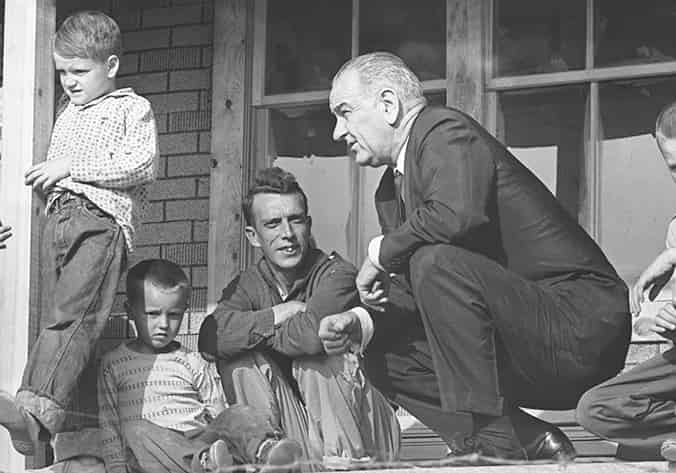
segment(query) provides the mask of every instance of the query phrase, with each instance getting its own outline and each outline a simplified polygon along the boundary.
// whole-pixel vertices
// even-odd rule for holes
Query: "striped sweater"
[[[207,362],[197,352],[190,352],[181,346],[169,353],[145,354],[134,351],[125,343],[103,356],[98,378],[99,416],[102,433],[102,447],[107,473],[123,472],[127,470],[126,444],[124,436],[125,426],[130,422],[143,419],[165,428],[183,432],[204,427],[209,420],[215,418],[227,405],[215,364]]]

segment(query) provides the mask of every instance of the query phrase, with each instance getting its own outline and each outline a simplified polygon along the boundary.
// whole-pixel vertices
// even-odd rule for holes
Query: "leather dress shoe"
[[[539,435],[530,443],[524,447],[528,460],[552,460],[558,462],[564,462],[571,461],[578,455],[571,441],[561,430],[556,427],[552,426],[549,430]]]
[[[515,461],[521,461],[525,459],[525,453],[521,448],[511,452],[498,452],[498,450],[490,446],[473,436],[464,439],[452,441],[449,445],[449,452],[443,461],[444,465],[451,466],[483,466],[509,464]]]

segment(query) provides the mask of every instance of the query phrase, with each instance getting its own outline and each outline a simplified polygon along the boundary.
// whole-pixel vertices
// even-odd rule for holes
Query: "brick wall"
[[[190,278],[193,288],[190,313],[184,319],[181,338],[185,346],[196,346],[196,333],[206,310],[211,110],[211,85],[213,0],[59,0],[57,14],[59,22],[73,11],[84,9],[100,9],[115,18],[122,30],[125,53],[122,59],[118,83],[120,87],[130,86],[152,103],[158,125],[160,153],[158,179],[149,189],[150,207],[136,240],[137,249],[130,257],[130,266],[142,259],[160,257],[174,261],[182,266]],[[129,335],[123,306],[124,298],[122,283],[113,311],[113,317],[104,337],[109,340],[101,345],[103,349]]]

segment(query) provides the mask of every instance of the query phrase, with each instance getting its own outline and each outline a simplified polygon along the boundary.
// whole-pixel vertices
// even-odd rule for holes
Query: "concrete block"
[[[183,154],[190,154],[198,151],[197,133],[169,133],[171,134],[159,135],[159,141],[160,153],[164,155]]]
[[[149,200],[153,201],[182,198],[188,198],[195,197],[195,178],[184,178],[182,179],[164,179],[155,181],[149,188]]]
[[[192,199],[188,200],[184,200],[166,201],[166,221],[181,220],[204,220],[209,218],[209,203],[208,199]]]
[[[214,19],[214,6],[213,2],[208,2],[203,5],[203,23],[212,23]]]
[[[137,74],[120,77],[118,83],[120,87],[132,87],[136,93],[143,94],[163,92],[167,91],[168,72],[159,73]]]
[[[150,202],[147,207],[143,217],[143,222],[160,222],[165,220],[164,215],[164,202]]]
[[[157,130],[158,134],[168,133],[168,114],[164,113],[160,113],[160,114],[155,113],[154,115],[155,117]]]
[[[211,167],[210,166],[211,154],[192,154],[190,155],[171,156],[167,158],[167,175],[170,177],[198,175],[209,175]]]
[[[200,106],[201,99],[198,92],[171,92],[169,93],[147,95],[146,98],[151,102],[154,113],[167,113],[190,110],[197,110]]]
[[[169,7],[172,1],[168,0],[112,0],[112,9],[115,10],[119,9],[122,10],[135,9],[152,8]]]
[[[177,243],[190,241],[191,237],[191,222],[179,222],[152,223],[144,225],[140,230],[139,235],[139,243],[146,244],[154,244]]]
[[[191,310],[188,328],[188,333],[195,334],[199,334],[200,327],[207,314],[203,311],[207,308],[205,307],[200,310],[197,307],[191,303]],[[193,289],[193,295],[198,292],[206,293],[205,289]]]
[[[148,259],[160,258],[161,252],[161,247],[157,245],[153,245],[149,246],[136,246],[135,250],[129,256],[129,262],[128,267],[131,267],[137,263],[143,260]]]
[[[191,268],[192,274],[191,281],[193,288],[204,287],[208,287],[208,279],[207,266],[197,266]]]
[[[178,245],[170,245],[162,247],[162,253],[163,257],[183,266],[190,265],[207,265],[208,253],[207,243],[186,243]]]
[[[120,68],[118,72],[118,76],[122,76],[126,75],[135,74],[139,72],[139,53],[125,53],[121,59],[120,64]]]
[[[151,8],[143,11],[142,16],[142,26],[145,28],[160,27],[200,23],[202,19],[202,9],[201,5],[183,5],[183,6],[156,8]]]
[[[172,0],[172,5],[175,6],[185,5],[209,3],[214,0]]]
[[[173,91],[203,89],[211,89],[211,69],[192,69],[190,70],[171,71],[169,74],[169,89]]]
[[[202,25],[179,26],[175,26],[172,30],[171,46],[176,46],[212,45],[212,24],[200,24]]]
[[[210,153],[211,151],[211,132],[207,131],[200,133],[200,141],[199,152],[202,153]]]
[[[212,91],[210,90],[206,91],[202,90],[204,91],[200,91],[199,104],[199,109],[207,111],[207,110],[211,111],[212,105]]]
[[[136,51],[163,48],[168,48],[170,45],[170,29],[162,28],[164,29],[151,29],[138,31],[134,31],[123,33],[123,44],[126,51]]]
[[[193,221],[192,241],[197,242],[208,242],[209,232],[209,221]]]
[[[128,8],[126,9],[119,9],[112,11],[112,16],[116,21],[122,32],[126,32],[140,29],[140,23],[141,15],[140,9],[136,8]]]
[[[148,51],[141,54],[140,68],[142,72],[160,71],[197,68],[201,67],[202,61],[202,50],[198,47],[183,47],[169,49]]]
[[[206,177],[202,177],[204,178],[198,178],[197,185],[197,193],[198,197],[208,197],[210,194],[210,178]]]
[[[213,48],[210,46],[206,47],[202,47],[202,67],[211,68],[212,68],[213,64]]]
[[[211,129],[211,111],[183,111],[171,113],[169,117],[169,132],[178,132],[207,130]]]

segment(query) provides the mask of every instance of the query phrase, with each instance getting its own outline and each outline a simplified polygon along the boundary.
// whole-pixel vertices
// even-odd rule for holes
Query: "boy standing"
[[[114,473],[139,470],[148,473],[197,473],[214,471],[235,464],[267,463],[267,471],[272,471],[273,465],[287,465],[295,462],[300,455],[300,446],[293,441],[280,439],[280,434],[274,431],[267,416],[247,406],[225,407],[225,398],[215,364],[207,362],[196,352],[188,352],[175,341],[190,295],[189,283],[181,268],[170,261],[155,259],[141,261],[131,269],[127,277],[127,312],[136,324],[137,339],[120,346],[103,356],[98,379],[98,385],[103,452],[107,473]]]
[[[672,348],[593,388],[583,395],[577,407],[577,421],[589,431],[618,443],[617,457],[628,460],[656,460],[662,458],[672,461],[676,460],[676,406],[676,348]],[[651,301],[669,281],[676,267],[676,242],[674,236],[673,220],[667,233],[667,248],[643,272],[630,291],[630,306],[633,315],[640,313],[645,292],[649,291]],[[673,178],[676,182],[676,101],[664,108],[657,118],[655,135],[658,147]],[[640,333],[653,332],[673,341],[676,337],[676,299],[663,306],[654,318],[640,317],[635,324],[635,330]]]
[[[86,11],[67,17],[56,33],[53,54],[56,70],[69,101],[56,119],[46,160],[26,171],[25,182],[46,198],[46,218],[41,259],[48,298],[40,325],[43,329],[30,354],[16,398],[0,391],[0,423],[9,431],[15,449],[26,455],[32,454],[38,439],[48,437],[55,440],[56,461],[74,457],[75,453],[67,451],[60,454],[59,443],[80,449],[98,450],[98,437],[86,429],[97,427],[96,387],[94,382],[95,368],[90,362],[96,344],[107,322],[120,276],[125,269],[127,251],[132,251],[134,231],[146,202],[146,185],[154,179],[156,158],[158,154],[156,126],[149,102],[128,88],[116,89],[116,76],[120,67],[121,37],[119,28],[113,19],[100,12]]]

